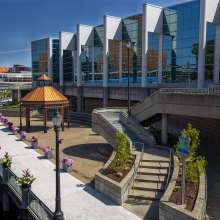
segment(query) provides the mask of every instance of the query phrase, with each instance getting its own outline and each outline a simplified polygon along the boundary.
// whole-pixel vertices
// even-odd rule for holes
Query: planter
[[[31,144],[32,148],[37,149],[38,147],[38,142],[32,142]]]
[[[73,168],[72,170],[72,166],[73,165],[69,166],[65,164],[63,164],[62,167],[65,172],[68,172],[66,173],[72,172]]]
[[[44,152],[45,158],[50,159],[52,158],[52,151],[46,151],[48,152]]]
[[[199,185],[199,189],[196,201],[194,207],[192,211],[185,209],[180,205],[177,205],[169,201],[173,191],[175,189],[176,181],[178,176],[179,170],[179,162],[177,158],[178,157],[174,157],[174,168],[172,176],[169,184],[163,196],[160,201],[159,206],[159,219],[162,220],[177,220],[175,219],[182,220],[203,220],[206,215],[206,197],[207,197],[206,193],[207,182],[205,174],[203,174],[200,178]]]
[[[21,187],[23,191],[30,191],[31,189],[31,185],[29,184],[22,184]]]
[[[134,171],[135,169],[138,165],[140,160],[140,155],[142,155],[138,152],[137,151],[133,166],[127,175],[119,182],[116,181],[104,175],[103,175],[100,170],[95,176],[95,189],[108,197],[117,204],[119,205],[123,205],[123,203],[127,200],[128,194],[129,191],[133,183],[132,179],[134,175]],[[113,151],[111,156],[107,162],[104,167],[104,169],[108,167],[111,163],[115,157],[116,153],[117,152]]]

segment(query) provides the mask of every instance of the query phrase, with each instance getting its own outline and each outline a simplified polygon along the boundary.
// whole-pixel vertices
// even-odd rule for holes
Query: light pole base
[[[52,219],[57,220],[64,220],[63,212],[61,211],[56,211],[54,214],[54,218]]]

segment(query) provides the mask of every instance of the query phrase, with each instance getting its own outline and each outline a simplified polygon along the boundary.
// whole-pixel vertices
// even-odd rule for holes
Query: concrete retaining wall
[[[140,155],[138,152],[136,155],[135,163],[130,171],[127,175],[121,182],[117,182],[111,179],[104,175],[99,172],[95,175],[95,189],[108,197],[114,202],[119,205],[123,205],[123,204],[127,199],[128,193],[133,183],[134,178],[134,173],[135,167],[137,167],[139,163],[140,159]],[[108,167],[114,158],[116,154],[114,150],[110,158],[106,164],[105,163],[104,169]]]
[[[129,117],[125,114],[127,113],[121,113],[120,116],[120,122],[125,126],[128,128],[138,136],[143,142],[148,144],[150,146],[155,146],[156,142],[156,141],[153,135],[141,126],[136,120],[131,117]]]

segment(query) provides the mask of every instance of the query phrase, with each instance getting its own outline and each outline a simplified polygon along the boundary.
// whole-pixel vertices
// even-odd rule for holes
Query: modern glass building
[[[44,39],[36,40],[31,42],[32,65],[33,78],[34,82],[40,75],[45,74],[49,75],[53,80],[54,82],[59,83],[59,39],[46,38]]]
[[[49,74],[48,73],[48,68],[49,50],[49,39],[40,39],[42,40],[33,41],[31,44],[32,63],[32,65],[33,80],[35,80],[43,73]]]
[[[69,93],[76,97],[85,96],[92,96],[90,92],[86,93],[86,90],[90,85],[93,91],[102,91],[103,87],[103,94],[93,95],[102,99],[105,107],[108,99],[112,99],[111,94],[117,93],[113,87],[117,87],[118,94],[126,93],[121,91],[127,87],[128,77],[128,71],[129,69],[131,86],[137,88],[168,87],[166,86],[179,87],[203,87],[212,84],[219,84],[220,62],[220,12],[218,12],[218,0],[196,0],[164,8],[157,5],[148,4],[144,4],[140,13],[123,18],[111,16],[104,16],[103,23],[97,26],[91,26],[78,24],[76,33],[70,33],[62,32],[58,40],[52,40],[52,65],[51,72],[54,82],[59,82],[60,86],[66,85],[68,89],[75,89],[74,91],[82,91],[85,85],[84,94]],[[36,40],[32,45],[33,74],[49,71],[48,47],[46,43],[38,43]],[[127,48],[128,41],[132,44],[132,48]],[[115,98],[120,99],[120,95],[116,95]],[[48,58],[48,65],[45,64]],[[67,86],[72,84],[72,88]]]

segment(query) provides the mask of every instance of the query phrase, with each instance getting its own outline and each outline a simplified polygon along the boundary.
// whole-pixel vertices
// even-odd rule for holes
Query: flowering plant
[[[12,129],[13,123],[11,122],[7,122],[7,125],[9,129]]]
[[[36,179],[33,175],[32,176],[29,170],[30,169],[25,169],[27,170],[23,170],[22,173],[22,177],[17,178],[17,181],[18,185],[31,185]]]
[[[15,134],[16,133],[19,131],[19,128],[14,126],[11,127],[13,128],[11,128],[13,133]]]
[[[27,137],[27,133],[25,131],[21,131],[20,136],[22,140],[26,138]]]
[[[1,158],[1,163],[4,168],[10,168],[12,163],[12,158],[8,153],[7,151],[2,159]]]
[[[73,159],[72,159],[68,157],[64,157],[62,161],[62,164],[69,167],[73,165]]]
[[[38,143],[38,139],[37,138],[33,136],[31,139],[31,143]]]
[[[52,152],[52,148],[48,146],[43,149],[43,150],[45,154]]]
[[[4,117],[3,122],[5,124],[9,123],[8,122],[8,119]]]

